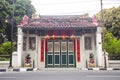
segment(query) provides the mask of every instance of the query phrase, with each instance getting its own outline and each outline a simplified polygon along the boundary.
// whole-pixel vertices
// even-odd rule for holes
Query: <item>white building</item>
[[[97,21],[95,17],[91,18],[81,18],[81,17],[77,15],[78,16],[40,16],[40,18],[31,19],[26,16],[24,16],[22,21],[18,27],[18,47],[16,55],[17,55],[16,61],[17,61],[15,66],[14,60],[16,59],[13,59],[13,66],[22,67],[25,65],[25,56],[30,53],[32,67],[33,65],[33,61],[36,68],[77,68],[96,67],[103,67],[102,47],[101,32],[101,28],[102,27],[98,26]]]

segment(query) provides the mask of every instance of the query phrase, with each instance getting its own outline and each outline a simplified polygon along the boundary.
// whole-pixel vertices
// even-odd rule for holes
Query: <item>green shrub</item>
[[[0,54],[5,54],[3,55],[8,54],[10,53],[11,42],[10,44],[10,42],[6,42],[2,44],[1,43],[0,50]],[[14,47],[12,45],[12,51],[14,51]]]
[[[9,61],[10,59],[11,58],[0,57],[0,61]]]

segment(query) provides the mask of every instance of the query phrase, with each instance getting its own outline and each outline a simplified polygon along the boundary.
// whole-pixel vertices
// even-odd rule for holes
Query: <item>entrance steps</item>
[[[79,71],[81,69],[75,68],[45,68],[41,70],[48,71]]]

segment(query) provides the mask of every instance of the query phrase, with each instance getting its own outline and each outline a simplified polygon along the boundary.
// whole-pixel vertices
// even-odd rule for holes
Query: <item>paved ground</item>
[[[116,71],[105,71],[107,70],[103,71],[96,71],[92,70],[94,71],[85,70],[87,71],[83,70],[85,71],[80,70],[66,71],[52,71],[40,70],[42,71],[38,71],[22,72],[0,72],[0,80],[120,80],[120,71],[114,70]]]
[[[43,70],[47,71],[45,70],[50,71],[69,71],[82,70],[102,70],[100,71],[106,70],[110,71],[111,70],[119,70],[120,72],[120,68],[46,68],[42,69],[42,70]],[[0,72],[19,72],[23,71],[21,72],[26,71],[32,71],[41,70],[41,69],[37,68],[28,68],[22,67],[24,68],[20,67],[22,68],[0,68]]]

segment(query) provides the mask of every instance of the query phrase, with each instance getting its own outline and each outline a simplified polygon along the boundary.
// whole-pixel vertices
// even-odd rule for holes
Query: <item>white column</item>
[[[86,57],[85,51],[85,47],[84,42],[85,44],[84,39],[85,36],[84,35],[84,32],[81,37],[81,51],[80,49],[81,53],[81,68],[85,68],[86,66],[86,58],[85,55]]]
[[[21,28],[18,28],[18,43],[17,44],[18,48],[17,46],[18,58],[18,62],[17,60],[18,64],[18,67],[21,67],[22,65],[22,52],[23,48],[22,50],[23,43],[22,45],[23,39],[23,33]]]
[[[103,67],[103,60],[102,55],[103,57],[102,52],[102,38],[101,40],[102,36],[101,37],[102,28],[101,27],[97,27],[96,40],[97,53],[97,56],[98,60],[97,58],[98,62],[98,67]]]

